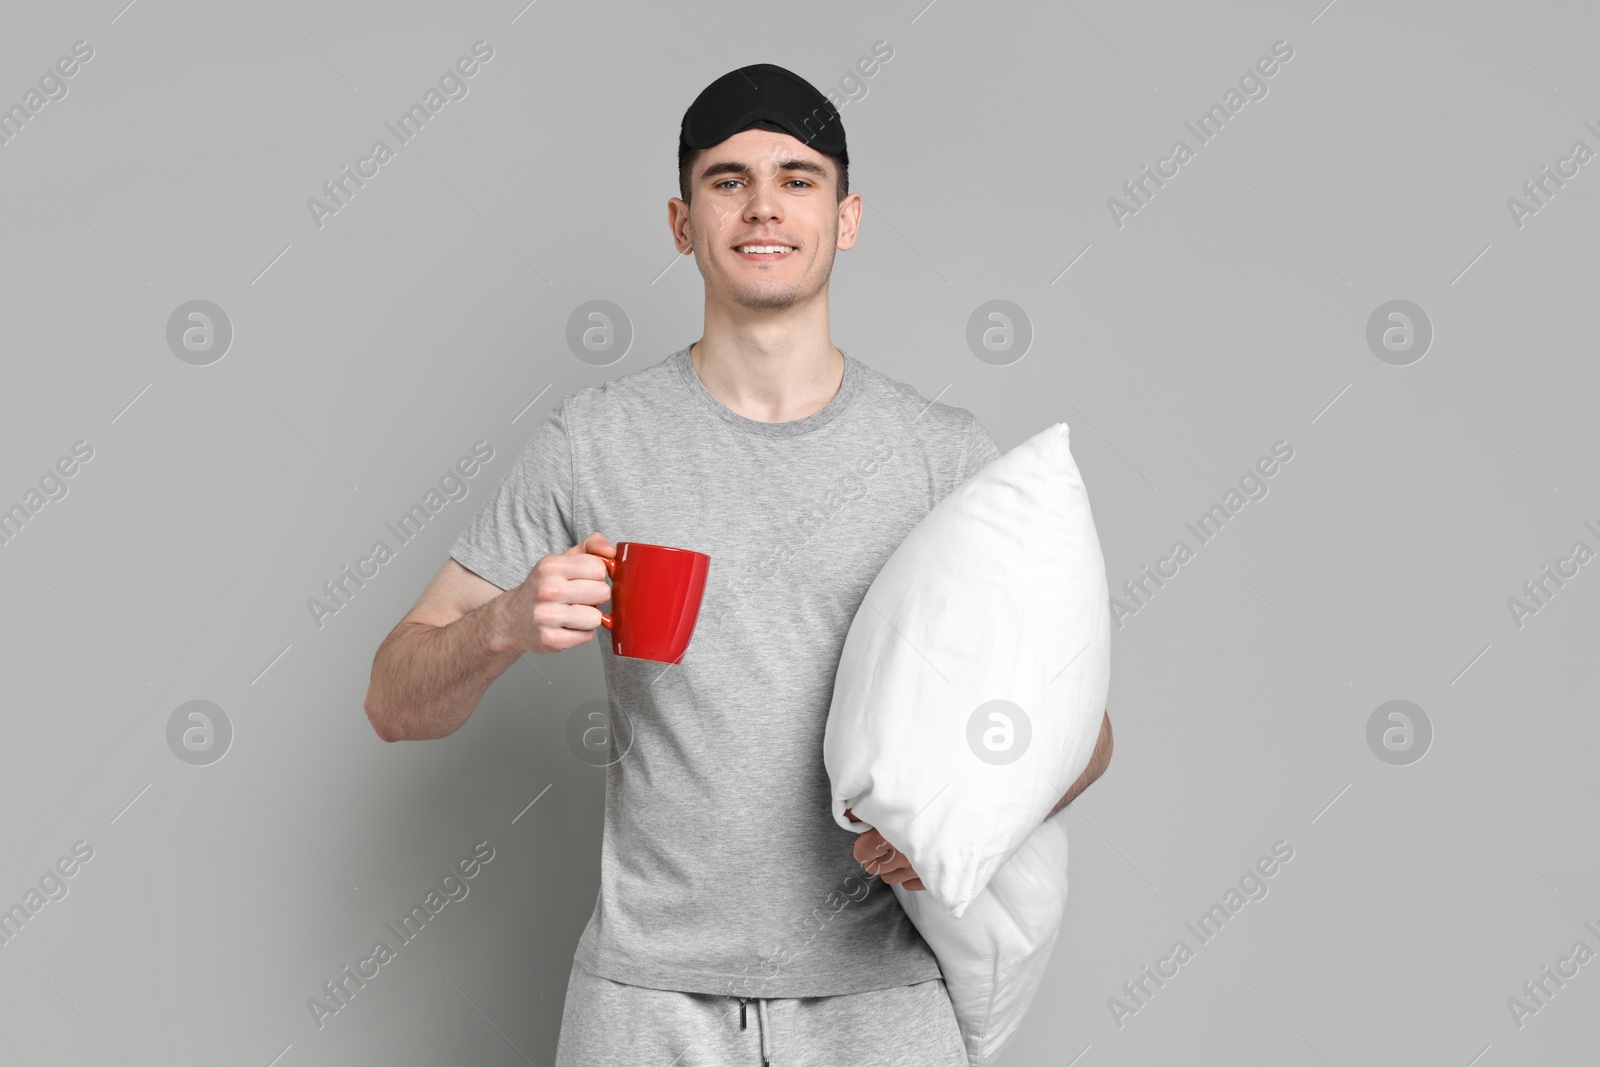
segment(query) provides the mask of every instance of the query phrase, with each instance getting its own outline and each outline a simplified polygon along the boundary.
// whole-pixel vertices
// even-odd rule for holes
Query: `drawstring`
[[[758,999],[758,1017],[760,1024],[762,1044],[763,1067],[769,1065],[770,1046],[769,1042],[770,1026],[766,1018],[765,1003]],[[740,1021],[741,1029],[747,1029],[747,1006],[749,998],[739,997],[740,1007]]]

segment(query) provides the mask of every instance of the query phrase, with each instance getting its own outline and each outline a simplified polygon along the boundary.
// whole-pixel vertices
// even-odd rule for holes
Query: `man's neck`
[[[795,421],[822,409],[832,400],[842,385],[845,363],[842,355],[824,335],[813,342],[762,344],[748,338],[703,338],[692,345],[688,354],[693,367],[704,386],[719,401],[737,413],[755,421],[771,423]]]

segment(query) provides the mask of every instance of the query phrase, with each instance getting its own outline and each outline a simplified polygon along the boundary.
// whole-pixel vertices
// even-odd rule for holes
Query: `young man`
[[[885,883],[922,888],[908,862],[873,829],[857,836],[834,823],[821,747],[835,670],[852,617],[886,558],[937,501],[1001,453],[967,409],[933,402],[842,352],[829,341],[828,282],[835,252],[854,247],[863,201],[848,191],[848,157],[838,112],[813,86],[785,69],[760,63],[715,80],[686,112],[680,132],[680,197],[669,200],[669,225],[680,253],[694,254],[706,288],[703,338],[656,364],[566,397],[536,430],[423,595],[377,651],[365,709],[384,740],[438,738],[460,728],[492,681],[523,653],[552,653],[591,641],[610,593],[602,558],[616,554],[609,537],[701,550],[714,561],[691,646],[677,665],[613,655],[608,639],[598,643],[617,728],[611,732],[600,892],[570,972],[556,1067],[821,1063],[965,1065],[968,1060],[937,962]],[[1111,748],[1108,717],[1090,767],[1062,800],[1062,807],[1103,772]]]

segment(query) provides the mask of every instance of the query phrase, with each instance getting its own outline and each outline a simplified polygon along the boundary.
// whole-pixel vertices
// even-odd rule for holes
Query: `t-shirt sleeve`
[[[449,555],[470,570],[504,590],[519,586],[542,556],[565,551],[578,541],[572,531],[572,461],[567,434],[567,403],[565,398],[530,436],[495,490],[453,544]]]
[[[963,469],[960,474],[960,482],[964,483],[966,480],[1003,454],[989,433],[977,418],[973,415]]]

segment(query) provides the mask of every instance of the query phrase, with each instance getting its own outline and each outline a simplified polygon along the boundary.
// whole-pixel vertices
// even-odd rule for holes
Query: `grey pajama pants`
[[[574,961],[565,1000],[555,1067],[921,1067],[967,1067],[968,1060],[951,1002],[942,979],[852,994],[786,999],[760,999],[721,995],[662,990],[620,983],[589,973]]]

